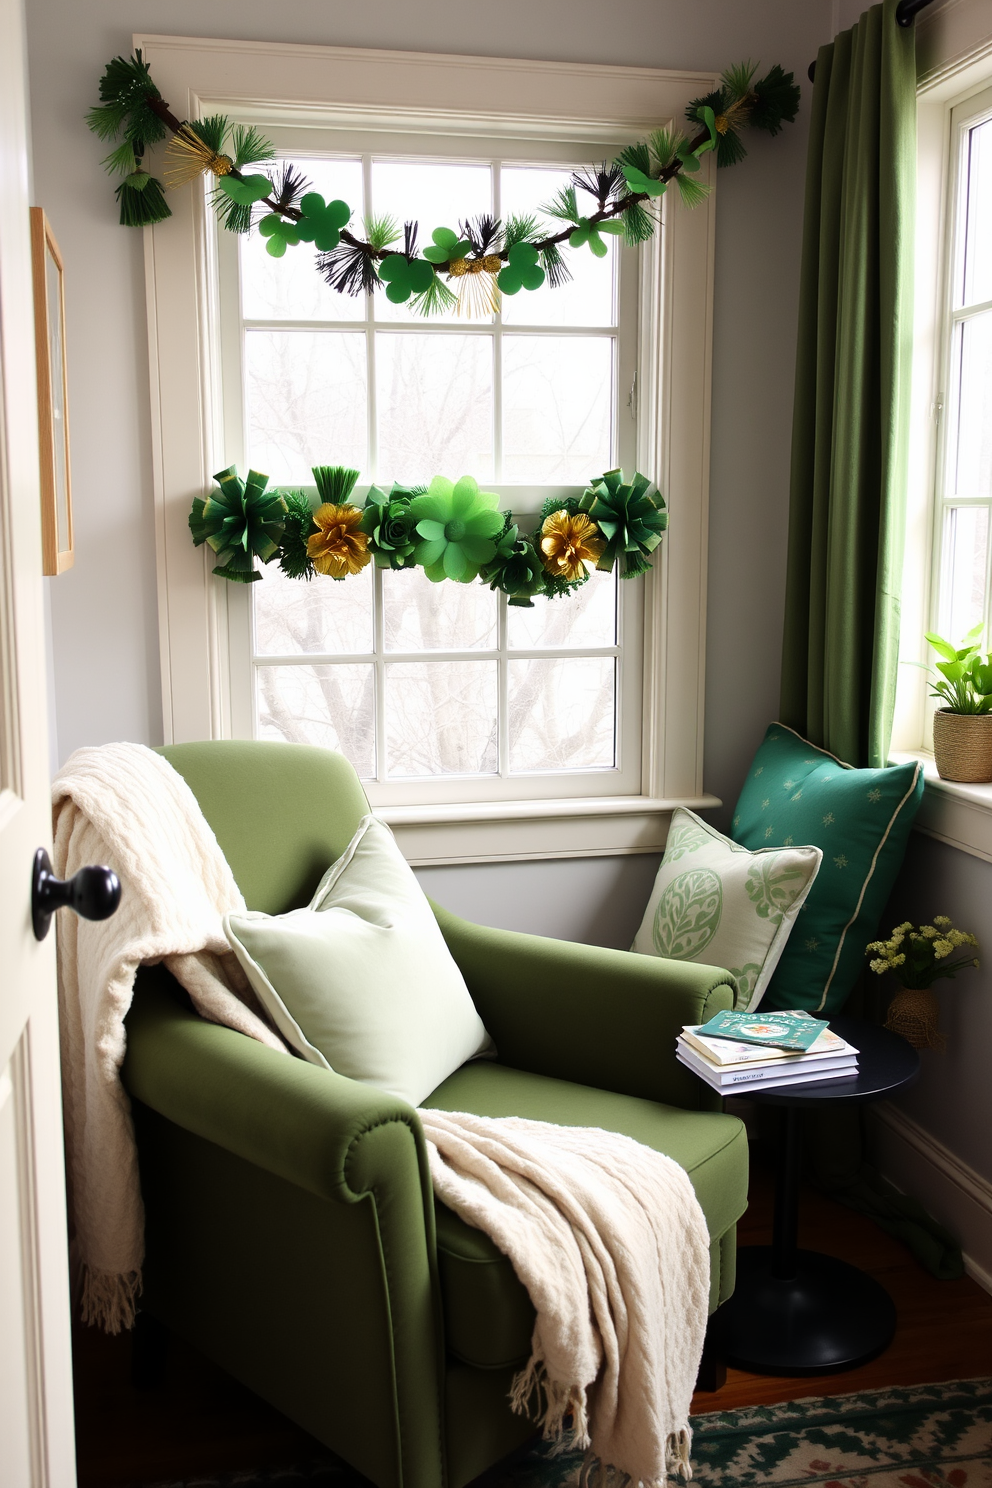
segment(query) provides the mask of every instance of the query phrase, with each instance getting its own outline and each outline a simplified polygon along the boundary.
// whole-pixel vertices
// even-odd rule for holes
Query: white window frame
[[[927,785],[916,824],[917,830],[992,862],[992,785],[966,785],[938,779],[932,753],[932,717],[935,706],[924,669],[934,660],[923,633],[937,625],[940,502],[937,495],[943,451],[946,327],[952,295],[952,244],[958,182],[952,167],[952,131],[962,123],[967,104],[992,87],[992,35],[988,34],[987,0],[961,0],[956,8],[937,8],[917,22],[920,75],[918,94],[917,208],[913,373],[906,545],[902,589],[900,671],[891,751],[893,760],[918,759],[923,763]]]
[[[617,582],[616,641],[610,646],[509,651],[509,612],[505,597],[498,594],[498,638],[488,651],[427,650],[403,655],[383,649],[383,574],[373,570],[376,690],[377,736],[383,731],[384,666],[406,661],[494,660],[499,668],[499,769],[490,776],[365,780],[363,784],[374,809],[502,800],[631,795],[641,783],[643,584]],[[509,771],[507,660],[597,656],[615,657],[614,766],[544,772]],[[596,147],[579,142],[505,141],[440,135],[415,142],[384,134],[353,134],[336,127],[301,132],[271,126],[268,132],[281,155],[299,162],[319,153],[365,157],[366,194],[370,184],[369,155],[482,161],[485,165],[517,164],[559,166],[573,153],[575,167],[587,164]],[[435,334],[493,335],[497,345],[495,364],[501,364],[500,337],[550,334],[600,337],[618,341],[612,388],[615,446],[608,463],[631,470],[637,465],[636,428],[639,251],[617,244],[620,256],[615,320],[607,326],[555,327],[478,322],[426,322]],[[221,463],[247,468],[243,337],[253,318],[242,316],[239,299],[238,239],[217,225],[215,250],[218,257],[227,446]],[[583,486],[525,486],[487,477],[483,482],[529,531],[546,497],[580,496]],[[255,678],[241,665],[230,670],[232,732],[239,737],[252,737],[256,712]],[[232,653],[244,654],[253,586],[238,586],[227,590],[228,626]],[[350,333],[415,334],[424,331],[425,321],[391,321],[379,315],[375,319],[313,322]],[[342,664],[343,657],[292,657],[297,665]],[[501,385],[494,382],[495,440],[500,440]],[[288,659],[259,657],[252,648],[253,669]],[[391,472],[379,471],[377,480],[388,489]],[[354,498],[361,502],[369,486],[358,484]],[[282,322],[257,321],[264,328],[275,328]]]
[[[674,807],[719,805],[702,787],[708,492],[715,201],[713,196],[691,213],[666,204],[666,231],[641,248],[638,467],[657,480],[669,504],[670,528],[654,570],[641,581],[644,614],[641,789],[636,795],[392,806],[382,809],[412,863],[433,863],[658,851]],[[179,116],[196,117],[219,111],[302,130],[328,124],[413,137],[438,133],[541,140],[589,140],[607,155],[659,125],[680,120],[689,101],[715,86],[715,75],[643,69],[135,35],[163,95]],[[231,737],[239,728],[232,714],[232,672],[251,664],[237,642],[246,627],[230,625],[230,606],[245,602],[211,576],[208,560],[190,542],[187,520],[191,499],[202,492],[223,462],[215,233],[203,193],[188,190],[171,197],[174,216],[145,232],[163,707],[166,741]],[[706,180],[714,176],[713,157],[705,157]],[[443,98],[443,111],[426,103]]]
[[[936,355],[937,377],[934,403],[935,441],[934,519],[931,563],[930,629],[945,635],[947,628],[943,615],[947,577],[946,519],[949,509],[983,505],[992,512],[992,494],[983,502],[981,498],[966,498],[947,490],[949,459],[959,411],[957,381],[953,368],[958,328],[975,316],[992,310],[992,300],[963,307],[956,304],[964,269],[964,206],[967,192],[965,138],[976,124],[992,121],[992,75],[987,88],[950,108],[949,146],[940,313],[938,322]],[[984,643],[988,644],[990,616],[987,604]],[[986,601],[989,595],[989,573],[985,578]],[[947,635],[956,645],[960,637]],[[988,536],[992,548],[992,530]]]

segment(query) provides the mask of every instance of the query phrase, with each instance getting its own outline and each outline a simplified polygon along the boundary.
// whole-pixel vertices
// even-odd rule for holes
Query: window
[[[204,195],[184,191],[173,198],[174,216],[145,233],[165,739],[286,735],[287,718],[304,719],[322,743],[352,727],[348,747],[367,776],[369,792],[414,863],[658,850],[673,805],[716,805],[702,790],[710,371],[715,199],[688,213],[665,203],[666,229],[582,298],[581,320],[567,290],[547,297],[554,316],[537,322],[537,296],[493,322],[415,322],[325,293],[298,249],[275,267],[282,289],[238,261],[237,240],[217,232]],[[716,79],[655,70],[135,35],[163,94],[188,115],[226,114],[261,125],[288,157],[313,162],[312,173],[350,170],[355,189],[340,192],[358,211],[378,200],[388,169],[395,177],[385,194],[395,205],[417,169],[433,173],[434,213],[411,188],[425,230],[445,222],[443,173],[465,171],[501,212],[571,163],[614,157],[622,145],[674,120]],[[480,585],[427,590],[417,574],[359,578],[336,587],[351,610],[330,621],[296,593],[283,609],[271,569],[260,584],[239,587],[211,578],[209,562],[189,541],[187,513],[215,471],[249,456],[276,481],[305,481],[313,458],[344,463],[353,448],[364,479],[474,474],[523,520],[537,513],[545,493],[572,491],[615,461],[650,474],[668,501],[671,525],[653,573],[628,585],[597,575],[578,598],[523,610],[505,606]],[[462,358],[459,415],[438,422],[429,445],[417,399],[431,403],[428,371],[456,353]],[[450,738],[417,736],[424,689],[450,703]],[[328,430],[305,404],[320,377],[337,425]],[[287,440],[286,403],[298,377],[298,434]],[[524,417],[536,402],[544,425],[561,424],[554,440]],[[391,577],[412,581],[398,604]],[[416,414],[391,394],[398,388],[413,397]],[[404,361],[415,343],[431,355]],[[270,418],[274,385],[284,406]],[[571,397],[558,396],[564,366]]]
[[[237,464],[267,472],[273,484],[311,486],[313,463],[341,463],[361,470],[360,501],[370,482],[424,484],[435,474],[475,476],[530,528],[545,498],[579,494],[591,475],[636,459],[635,408],[638,255],[612,240],[607,258],[572,255],[570,285],[502,299],[499,312],[423,319],[378,294],[350,299],[325,287],[307,244],[275,262],[258,236],[237,240],[221,233],[218,246],[225,305],[237,311],[222,372],[230,420],[227,448],[239,451]],[[396,572],[369,567],[346,581],[290,582],[272,565],[249,591],[252,664],[245,707],[255,736],[337,747],[352,760],[376,801],[631,793],[640,789],[641,585],[597,572],[575,597],[519,608],[482,585],[431,584],[419,570]],[[437,141],[435,156],[395,157],[371,138],[352,154],[291,156],[326,199],[344,198],[359,221],[366,214],[420,220],[421,232],[466,216],[537,213],[588,159],[556,145],[557,162],[482,154],[479,142]]]
[[[937,563],[936,628],[955,642],[990,614],[990,522],[992,518],[992,89],[951,111],[951,182],[946,303],[942,332],[943,392],[937,399],[941,425],[936,480]]]

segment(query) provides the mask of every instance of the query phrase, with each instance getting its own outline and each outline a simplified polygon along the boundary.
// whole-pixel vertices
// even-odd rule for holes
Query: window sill
[[[679,806],[698,811],[722,805],[718,797],[705,794],[689,798],[658,798],[635,796],[424,806],[392,806],[378,808],[376,814],[391,827],[404,854],[411,866],[426,866],[663,852],[672,812]]]
[[[926,784],[924,795],[914,827],[925,834],[992,863],[992,783],[972,784],[943,780],[937,775],[933,754],[920,750],[892,754],[897,762],[917,760],[923,764]]]

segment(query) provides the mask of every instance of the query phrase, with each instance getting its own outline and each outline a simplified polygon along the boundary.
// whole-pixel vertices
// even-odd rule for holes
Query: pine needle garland
[[[136,156],[133,141],[127,140],[103,160],[102,164],[108,174],[115,174],[128,175],[134,173],[138,168],[140,156]]]
[[[571,223],[577,225],[580,220],[580,214],[577,203],[575,185],[571,184],[566,187],[560,189],[554,198],[541,208],[544,214],[558,220]]]
[[[168,189],[176,189],[208,173],[220,177],[230,173],[233,163],[229,157],[221,153],[211,141],[218,136],[214,126],[221,121],[226,129],[226,121],[217,116],[211,119],[184,124],[173,135],[166,152],[165,180]]]
[[[153,144],[165,138],[168,131],[160,117],[149,105],[149,98],[159,99],[161,95],[150,77],[150,71],[139,50],[129,59],[119,56],[109,61],[99,85],[100,103],[87,112],[86,121],[89,128],[104,140],[113,140],[123,135],[127,140]]]
[[[646,141],[641,141],[624,147],[618,155],[617,160],[620,165],[629,165],[649,176],[652,169],[651,151]]]
[[[604,210],[614,201],[627,194],[626,182],[620,165],[615,162],[611,165],[605,162],[597,168],[590,168],[572,173],[572,182],[574,186],[592,196],[596,201],[600,210]]]
[[[539,232],[539,225],[537,217],[531,214],[523,215],[510,215],[506,222],[503,231],[504,247],[508,250],[517,243],[525,241],[537,236]]]
[[[368,245],[349,241],[342,237],[338,247],[317,257],[317,270],[331,289],[354,297],[363,293],[371,295],[381,282],[376,271],[375,251]]]
[[[774,136],[780,132],[784,123],[794,121],[797,116],[801,95],[791,73],[786,73],[779,64],[774,64],[764,78],[754,83],[753,90],[755,101],[751,110],[749,122],[752,127],[762,130]]]
[[[679,149],[688,143],[681,131],[665,128],[653,131],[649,139],[648,145],[651,161],[654,168],[654,174],[659,174],[673,165]]]
[[[124,226],[136,227],[150,225],[168,218],[173,214],[165,199],[161,182],[145,172],[135,171],[118,185],[115,193],[120,209],[119,223]]]
[[[229,130],[229,119],[223,115],[212,115],[203,119],[190,121],[189,127],[212,153],[218,154],[222,151],[225,138]]]
[[[654,234],[657,224],[656,220],[639,203],[634,203],[624,210],[619,219],[623,228],[623,240],[628,247],[636,247],[639,243],[649,240]]]
[[[233,154],[235,167],[239,169],[273,159],[275,155],[275,148],[260,132],[255,126],[235,125],[231,134],[231,147]]]
[[[289,578],[310,581],[315,577],[315,570],[307,549],[308,540],[317,530],[313,517],[313,506],[303,490],[286,492],[284,496],[287,509],[284,528],[279,547],[279,567]]]
[[[414,312],[424,317],[445,313],[456,307],[459,302],[458,298],[435,272],[427,289],[418,295],[413,296],[409,302]]]
[[[458,313],[492,315],[498,310],[500,294],[559,287],[570,279],[564,248],[606,256],[608,234],[620,235],[630,248],[650,239],[662,219],[654,206],[673,182],[685,207],[696,207],[710,189],[696,178],[703,154],[715,148],[719,167],[735,163],[746,155],[740,133],[748,124],[774,135],[797,115],[800,94],[792,75],[776,64],[760,79],[751,60],[726,69],[717,89],[689,104],[690,136],[669,126],[621,149],[616,158],[577,170],[540,211],[554,226],[532,213],[512,214],[503,224],[490,213],[460,221],[457,235],[449,226],[434,227],[428,247],[418,256],[418,222],[406,222],[398,249],[399,228],[390,216],[366,217],[361,239],[348,203],[324,200],[290,161],[283,162],[278,178],[249,168],[275,159],[275,148],[255,125],[233,124],[221,113],[189,122],[175,118],[152,79],[139,50],[131,58],[115,57],[108,63],[99,86],[100,102],[86,115],[89,128],[115,146],[102,162],[109,175],[122,178],[115,187],[123,225],[156,223],[171,215],[160,183],[142,164],[146,147],[168,137],[166,181],[171,189],[210,173],[219,179],[209,199],[224,229],[244,235],[257,223],[270,255],[279,258],[302,240],[317,244],[316,268],[330,288],[349,295],[372,294],[384,285],[391,302],[408,303],[422,316],[445,314],[457,301]]]
[[[228,231],[244,235],[251,231],[253,216],[253,207],[251,203],[237,203],[217,186],[210,195],[209,200],[211,205],[216,212],[223,228]]]
[[[674,177],[682,205],[688,209],[692,209],[699,205],[710,193],[711,188],[707,185],[696,181],[691,177],[685,176],[680,172]]]
[[[400,230],[396,220],[386,215],[366,217],[363,224],[366,241],[370,248],[378,252],[383,251],[400,237]]]

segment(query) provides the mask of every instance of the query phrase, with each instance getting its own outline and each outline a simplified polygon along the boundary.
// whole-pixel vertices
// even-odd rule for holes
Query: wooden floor
[[[193,1350],[177,1342],[172,1349],[165,1386],[152,1392],[137,1392],[129,1382],[129,1340],[125,1337],[110,1338],[92,1329],[80,1329],[75,1348],[79,1488],[110,1488],[188,1478],[217,1472],[289,1466],[324,1454],[318,1443]],[[899,1324],[895,1341],[883,1356],[855,1371],[816,1378],[786,1379],[729,1371],[726,1386],[717,1394],[695,1396],[692,1409],[698,1413],[807,1396],[992,1375],[992,1298],[968,1278],[942,1283],[927,1275],[903,1246],[876,1228],[870,1221],[810,1191],[803,1192],[800,1244],[844,1258],[871,1273],[887,1288],[898,1306]],[[740,1227],[741,1244],[767,1244],[771,1237],[771,1182],[760,1166],[752,1175],[750,1208]]]

